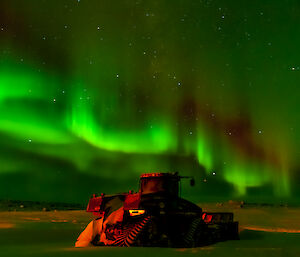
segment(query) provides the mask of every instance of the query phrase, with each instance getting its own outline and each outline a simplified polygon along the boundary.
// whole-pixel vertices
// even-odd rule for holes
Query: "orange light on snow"
[[[141,215],[145,213],[145,210],[129,210],[130,217],[131,216],[136,216]]]

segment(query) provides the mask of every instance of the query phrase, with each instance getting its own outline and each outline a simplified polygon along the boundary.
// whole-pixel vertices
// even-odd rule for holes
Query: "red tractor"
[[[93,239],[93,245],[128,246],[146,246],[169,247],[194,247],[211,244],[215,242],[239,238],[238,231],[238,222],[233,221],[233,213],[213,213],[203,212],[201,208],[195,204],[180,197],[180,181],[184,178],[191,178],[191,186],[195,183],[193,178],[180,176],[176,173],[150,173],[140,175],[140,184],[138,193],[130,191],[126,193],[111,195],[102,194],[99,196],[94,195],[89,201],[87,211],[96,214],[101,222],[101,227],[98,237]],[[113,214],[119,212],[119,218],[114,217]],[[110,221],[105,223],[106,219]]]

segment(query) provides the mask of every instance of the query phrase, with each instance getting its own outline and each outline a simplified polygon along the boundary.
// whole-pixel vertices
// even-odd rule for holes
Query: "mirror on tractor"
[[[193,177],[190,181],[190,185],[193,186],[195,186],[195,179]]]

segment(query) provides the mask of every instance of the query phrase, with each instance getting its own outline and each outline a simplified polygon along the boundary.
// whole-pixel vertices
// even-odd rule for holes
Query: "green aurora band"
[[[208,194],[215,191],[214,197],[270,200],[299,199],[300,192],[296,185],[300,183],[299,168],[299,110],[299,53],[294,51],[300,43],[300,36],[293,36],[294,8],[300,9],[300,3],[290,0],[286,6],[277,1],[262,4],[256,0],[250,9],[231,3],[201,1],[197,4],[183,1],[141,3],[96,1],[70,1],[3,1],[0,5],[0,46],[2,50],[0,62],[0,129],[2,140],[0,144],[1,155],[0,178],[4,187],[0,192],[0,198],[23,198],[52,200],[58,197],[40,176],[43,172],[53,180],[53,185],[67,195],[57,200],[78,201],[71,193],[72,189],[64,186],[65,181],[72,178],[72,171],[80,176],[108,181],[121,180],[110,191],[122,189],[141,173],[147,171],[177,171],[195,176],[200,182],[194,191],[187,188],[187,193],[201,200],[200,194]],[[14,181],[15,175],[30,174],[22,192],[12,192],[12,185],[4,181]],[[86,184],[77,192],[86,195],[92,193]],[[33,195],[38,191],[33,185],[39,183],[44,186],[39,197]],[[277,10],[282,10],[290,19],[282,20]],[[276,29],[281,37],[269,32]],[[80,181],[74,181],[74,186],[80,187]],[[51,170],[59,170],[59,175],[55,175]],[[62,174],[66,168],[66,178]]]

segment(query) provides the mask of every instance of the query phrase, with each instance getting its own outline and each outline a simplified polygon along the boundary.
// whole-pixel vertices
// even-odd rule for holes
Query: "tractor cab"
[[[140,175],[140,186],[139,190],[140,198],[140,207],[149,211],[153,213],[157,213],[168,212],[177,209],[179,204],[180,196],[180,181],[182,177],[179,176],[177,172],[175,173],[148,173]]]
[[[139,190],[142,196],[145,196],[149,194],[156,194],[168,196],[173,197],[178,197],[179,193],[179,184],[180,178],[177,173],[145,173],[147,174],[142,174],[140,177],[140,188]]]

